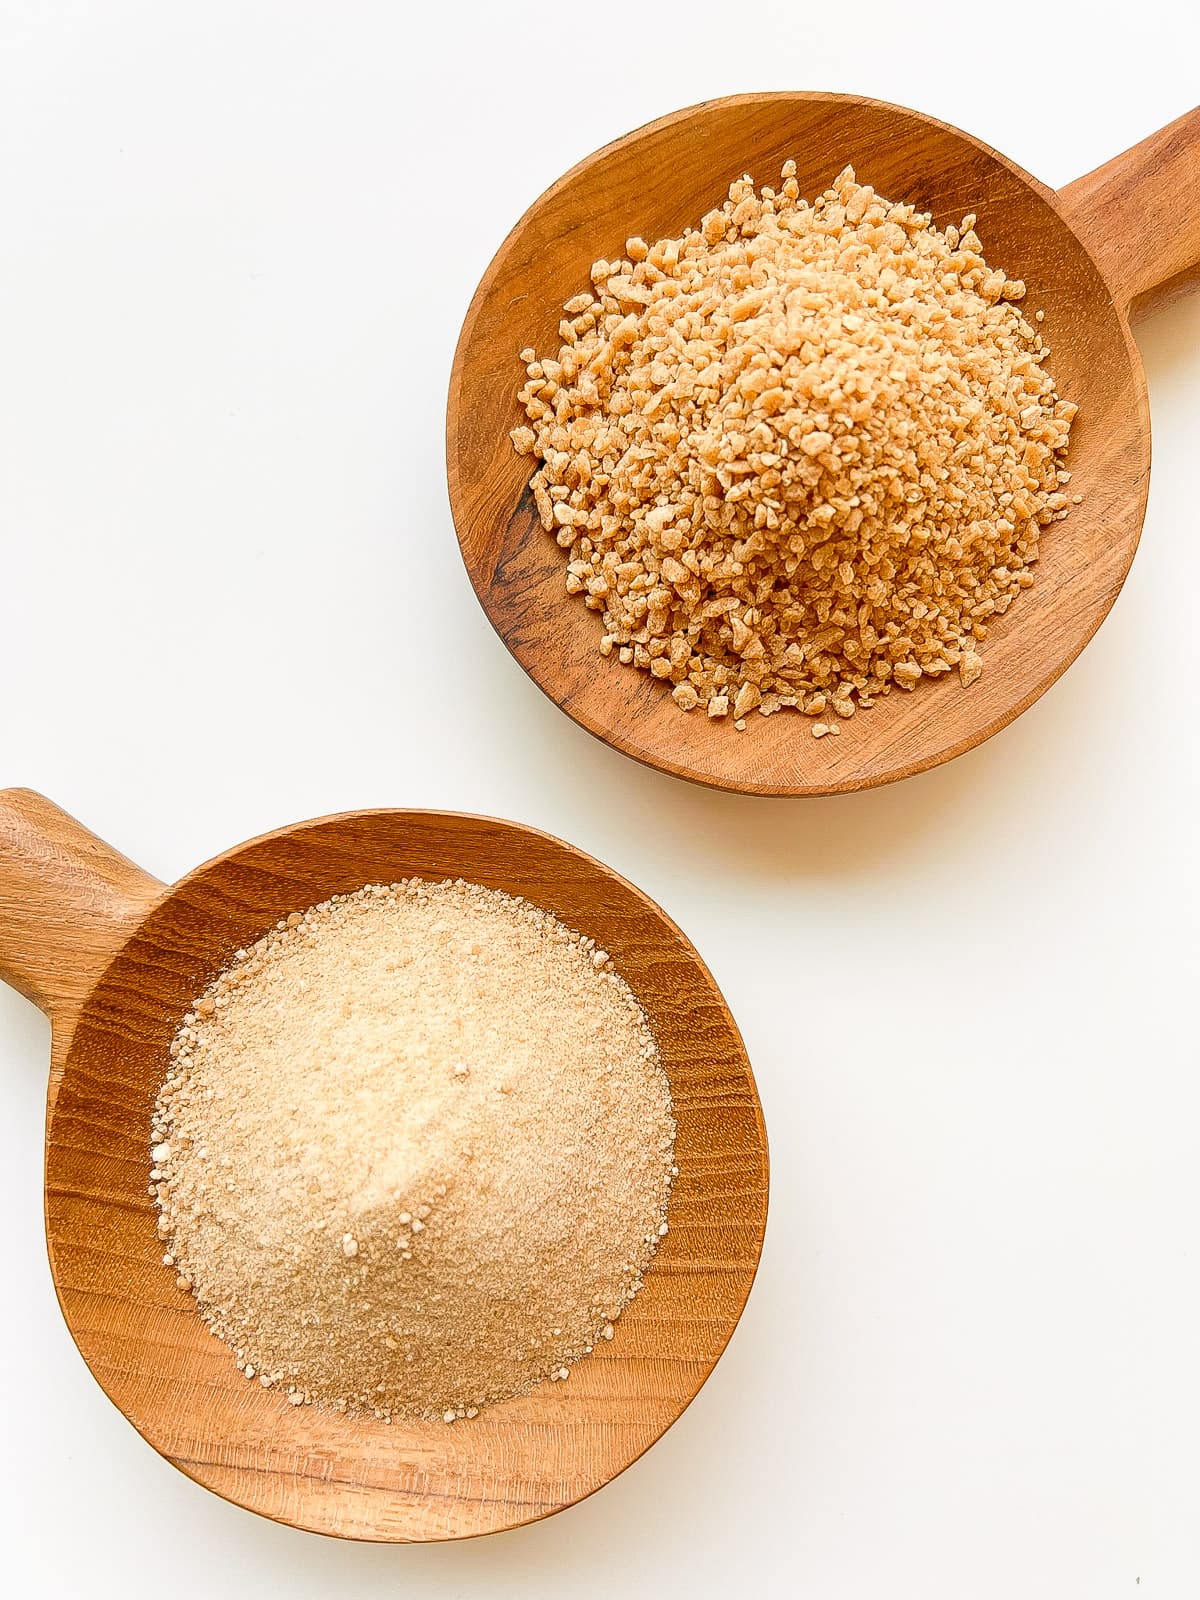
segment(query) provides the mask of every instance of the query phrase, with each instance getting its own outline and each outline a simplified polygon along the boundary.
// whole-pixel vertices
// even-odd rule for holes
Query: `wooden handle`
[[[163,886],[38,793],[21,789],[0,790],[0,977],[18,989],[56,1021],[72,1019],[107,961],[161,893]]]
[[[1133,320],[1191,290],[1200,280],[1200,106],[1062,190],[1058,194],[1070,223],[1087,245],[1122,307]]]

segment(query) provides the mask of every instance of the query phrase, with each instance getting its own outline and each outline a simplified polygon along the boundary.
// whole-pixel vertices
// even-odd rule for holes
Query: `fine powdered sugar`
[[[604,951],[530,903],[472,883],[407,881],[339,896],[282,922],[216,979],[182,1022],[156,1108],[151,1173],[168,1264],[250,1379],[286,1389],[293,1403],[318,1402],[344,1410],[456,1420],[545,1380],[564,1381],[636,1293],[666,1226],[675,1136],[669,1088],[645,1014]]]

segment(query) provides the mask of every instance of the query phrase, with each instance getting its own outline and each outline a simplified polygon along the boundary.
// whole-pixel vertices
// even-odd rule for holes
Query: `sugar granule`
[[[554,358],[523,350],[527,379],[518,396],[530,423],[512,431],[515,449],[538,459],[530,485],[543,524],[567,553],[565,588],[602,616],[598,650],[660,678],[683,712],[703,707],[713,720],[794,708],[816,719],[828,709],[844,720],[888,692],[956,672],[965,688],[980,678],[988,627],[1032,581],[1042,528],[1067,515],[1065,453],[1076,406],[1060,397],[1044,363],[1050,352],[1018,307],[1026,286],[985,261],[973,214],[941,231],[927,213],[882,199],[849,168],[811,205],[800,198],[794,162],[785,163],[779,190],[736,180],[725,202],[678,238],[627,241],[625,258],[593,264],[590,288],[567,301]]]
[[[535,905],[474,883],[409,881],[368,887],[287,917],[217,977],[182,1021],[153,1118],[151,1172],[168,1264],[249,1380],[344,1411],[460,1420],[549,1378],[562,1381],[636,1294],[666,1226],[675,1133],[669,1087],[645,1013],[605,952]]]

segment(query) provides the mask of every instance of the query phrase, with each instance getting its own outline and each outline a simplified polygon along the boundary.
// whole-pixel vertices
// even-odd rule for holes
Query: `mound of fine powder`
[[[286,919],[221,974],[183,1020],[155,1112],[151,1172],[169,1264],[250,1379],[338,1409],[454,1420],[548,1379],[565,1380],[636,1293],[666,1225],[675,1132],[668,1084],[643,1010],[602,949],[526,901],[469,883],[408,881],[340,896]]]

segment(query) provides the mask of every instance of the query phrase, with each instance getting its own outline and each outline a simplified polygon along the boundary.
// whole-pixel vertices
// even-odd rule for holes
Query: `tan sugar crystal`
[[[983,659],[972,650],[966,650],[959,660],[959,669],[960,681],[964,687],[968,687],[980,678],[983,668]]]

